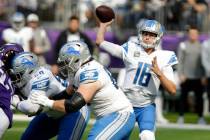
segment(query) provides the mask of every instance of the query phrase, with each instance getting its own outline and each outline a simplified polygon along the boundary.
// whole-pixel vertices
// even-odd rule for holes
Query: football
[[[104,23],[107,22],[108,22],[115,18],[115,14],[112,8],[109,7],[104,5],[100,5],[102,6],[98,6],[95,11],[96,15],[100,21]]]

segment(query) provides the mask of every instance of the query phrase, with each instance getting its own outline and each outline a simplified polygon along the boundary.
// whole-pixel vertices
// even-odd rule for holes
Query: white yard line
[[[196,130],[194,129],[199,130],[210,130],[210,124],[206,125],[190,124],[184,124],[182,125],[174,123],[162,124],[157,123],[157,128],[170,128],[177,129],[181,129]],[[13,117],[14,120],[17,121],[29,121],[33,119],[33,117],[28,117],[25,115],[19,115],[15,114]],[[90,119],[89,122],[89,124],[93,124],[95,120],[94,119]],[[137,124],[136,125],[137,127]]]

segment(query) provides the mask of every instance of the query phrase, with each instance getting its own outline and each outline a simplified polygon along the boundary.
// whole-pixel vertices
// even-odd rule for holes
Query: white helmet
[[[73,41],[66,43],[61,49],[59,52],[59,56],[57,62],[59,66],[59,70],[63,77],[66,78],[73,73],[75,73],[81,66],[84,62],[88,61],[91,57],[91,55],[88,48],[87,44],[81,41]]]
[[[30,13],[27,17],[27,22],[39,22],[39,18],[38,15],[37,15],[33,13],[31,15]]]
[[[163,27],[161,25],[158,21],[154,20],[145,20],[137,27],[138,29],[138,35],[139,41],[141,46],[146,49],[149,48],[154,48],[158,46],[163,35],[164,31]],[[143,39],[142,34],[144,32],[150,32],[156,34],[157,36],[152,44],[147,44],[143,42]]]
[[[17,13],[14,13],[11,19],[11,24],[14,29],[18,31],[22,28],[24,27],[25,23],[25,19],[23,14],[19,12],[15,12]]]
[[[28,52],[24,52],[22,53],[21,53],[16,56],[15,57],[12,62],[12,68],[10,72],[10,76],[12,81],[16,86],[20,88],[21,87],[25,85],[32,77],[31,76],[32,72],[37,69],[39,65],[38,64],[38,60],[37,56],[32,53]]]

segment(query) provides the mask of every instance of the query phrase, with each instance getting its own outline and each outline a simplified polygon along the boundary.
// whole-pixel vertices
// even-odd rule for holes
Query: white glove
[[[17,108],[18,103],[21,101],[18,95],[14,94],[11,98],[11,105],[15,108]]]
[[[52,108],[53,106],[54,101],[49,99],[48,97],[42,94],[36,93],[32,93],[29,98],[29,101],[30,99],[32,103],[42,105],[42,106]]]

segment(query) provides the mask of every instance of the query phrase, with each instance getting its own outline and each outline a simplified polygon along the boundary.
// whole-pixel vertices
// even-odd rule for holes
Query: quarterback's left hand
[[[162,73],[159,68],[157,62],[157,57],[154,57],[153,62],[152,60],[152,65],[151,70],[159,77],[163,76],[162,75]]]
[[[29,98],[30,99],[32,103],[42,105],[42,106],[52,108],[53,106],[54,101],[49,99],[48,97],[42,94],[36,93],[32,93]]]

